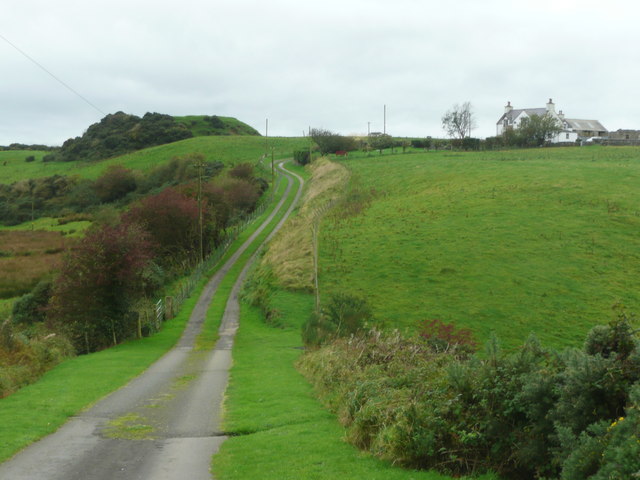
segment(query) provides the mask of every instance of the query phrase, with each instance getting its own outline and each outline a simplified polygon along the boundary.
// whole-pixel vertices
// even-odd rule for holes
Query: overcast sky
[[[3,0],[0,21],[0,146],[16,142],[58,145],[70,137],[77,136],[108,113],[119,111],[140,115],[148,111],[175,115],[204,114],[236,117],[264,133],[265,119],[269,118],[269,135],[299,136],[310,126],[351,134],[383,130],[383,105],[387,106],[387,133],[398,136],[442,136],[441,115],[455,104],[471,101],[478,124],[472,135],[480,137],[495,135],[495,124],[509,100],[515,108],[543,107],[550,97],[568,118],[598,119],[610,130],[625,128],[640,129],[640,3],[630,0],[593,1],[589,0],[468,0],[446,1],[412,0],[153,0]]]

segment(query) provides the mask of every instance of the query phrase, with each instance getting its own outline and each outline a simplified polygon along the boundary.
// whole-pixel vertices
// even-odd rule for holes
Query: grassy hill
[[[42,162],[42,157],[50,152],[18,151],[0,151],[0,183],[6,184],[30,178],[40,178],[53,175],[77,175],[83,178],[95,179],[110,165],[117,164],[144,172],[175,157],[193,153],[203,153],[206,160],[217,160],[229,164],[257,161],[267,150],[271,153],[272,148],[276,159],[291,157],[294,150],[308,147],[308,140],[303,138],[289,137],[271,137],[267,139],[256,136],[208,136],[192,138],[172,143],[149,148],[108,159],[94,162]],[[25,162],[25,158],[30,155],[35,155],[35,162]]]
[[[352,171],[351,189],[345,207],[327,217],[321,228],[320,279],[322,293],[346,291],[367,297],[377,313],[389,326],[413,328],[418,320],[435,318],[472,329],[482,342],[494,331],[507,346],[519,345],[532,331],[548,346],[580,345],[591,325],[606,323],[614,316],[613,305],[622,304],[631,312],[640,312],[640,240],[637,234],[640,228],[640,148],[571,148],[485,153],[460,153],[444,152],[349,159],[343,163]]]

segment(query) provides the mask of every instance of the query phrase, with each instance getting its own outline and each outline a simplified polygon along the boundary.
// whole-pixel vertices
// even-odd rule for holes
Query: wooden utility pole
[[[267,117],[266,121],[265,130],[265,158],[268,154],[268,124],[269,122]]]
[[[202,263],[204,259],[203,236],[203,219],[202,196],[202,185],[203,169],[205,166],[205,164],[201,158],[194,165],[198,170],[198,187],[197,196],[198,206],[199,228],[199,259]]]
[[[306,163],[310,164],[312,159],[312,150],[313,140],[311,136],[311,128],[309,125],[308,129],[309,147],[309,153],[308,162]]]

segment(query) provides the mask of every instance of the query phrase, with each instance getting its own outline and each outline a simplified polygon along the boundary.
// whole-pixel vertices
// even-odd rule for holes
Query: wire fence
[[[272,195],[265,195],[260,203],[254,211],[249,214],[241,216],[237,220],[225,233],[223,240],[214,251],[205,258],[203,262],[199,262],[192,270],[189,276],[181,281],[175,286],[173,295],[158,300],[155,305],[155,329],[159,330],[162,321],[172,318],[191,295],[194,289],[200,282],[204,275],[216,265],[224,256],[227,252],[230,246],[253,221],[264,213],[267,208],[273,203],[275,191],[279,188],[282,179],[282,175],[278,175],[276,184],[273,187]]]

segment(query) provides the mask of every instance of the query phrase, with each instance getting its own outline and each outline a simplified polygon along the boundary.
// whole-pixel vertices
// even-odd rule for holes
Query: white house
[[[555,118],[562,125],[563,130],[551,139],[551,143],[573,143],[579,138],[587,138],[595,136],[607,136],[607,131],[598,120],[567,119],[562,111],[557,112],[551,98],[544,108],[513,109],[509,101],[505,107],[505,111],[496,124],[496,134],[501,135],[506,129],[518,128],[524,118],[528,118],[534,115],[542,116],[548,113]]]

